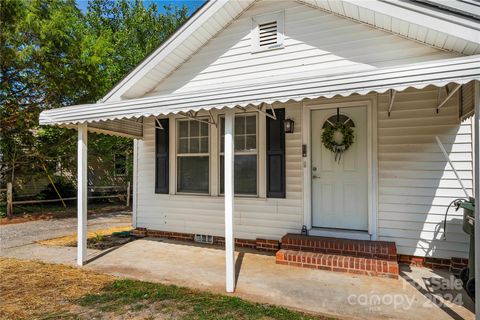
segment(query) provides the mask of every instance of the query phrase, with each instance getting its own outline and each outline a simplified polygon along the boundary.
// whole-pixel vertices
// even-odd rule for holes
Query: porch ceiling
[[[204,110],[256,106],[324,97],[329,98],[336,96],[348,96],[354,94],[364,95],[373,92],[382,93],[388,90],[402,91],[408,88],[421,89],[429,85],[441,87],[451,83],[464,84],[472,80],[480,80],[480,55],[471,56],[409,65],[391,68],[382,68],[367,72],[351,73],[327,77],[311,77],[279,82],[270,82],[259,85],[238,86],[221,89],[216,89],[164,95],[146,98],[125,100],[116,102],[78,105],[43,111],[40,115],[40,125],[58,125],[69,126],[88,122],[91,131],[99,130],[129,134],[133,136],[138,135],[141,124],[133,121],[140,121],[144,117],[165,115]]]

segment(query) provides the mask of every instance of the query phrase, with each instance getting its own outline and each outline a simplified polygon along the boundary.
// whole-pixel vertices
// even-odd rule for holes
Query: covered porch
[[[87,131],[126,136],[135,139],[134,145],[138,146],[138,139],[144,139],[144,128],[151,127],[162,130],[164,126],[158,117],[174,115],[204,122],[211,126],[219,124],[210,113],[214,110],[223,110],[225,114],[225,138],[223,143],[224,157],[224,199],[225,273],[225,286],[227,292],[233,292],[235,288],[235,249],[234,242],[235,226],[233,222],[235,203],[242,200],[234,197],[234,168],[233,163],[235,151],[235,120],[234,109],[250,110],[268,117],[276,118],[274,107],[289,101],[307,101],[319,98],[343,97],[390,92],[389,114],[395,111],[395,94],[409,88],[420,90],[428,86],[434,86],[440,89],[449,86],[448,93],[438,102],[437,109],[441,109],[448,101],[464,84],[474,81],[475,131],[474,154],[478,154],[479,147],[478,130],[478,113],[480,101],[480,57],[474,56],[425,63],[393,68],[378,69],[374,71],[340,75],[326,78],[310,78],[284,82],[269,83],[259,86],[249,86],[198,92],[183,93],[114,102],[75,106],[52,110],[42,113],[40,123],[46,125],[60,125],[78,129],[78,236],[77,265],[83,265],[86,260],[86,213]],[[479,162],[475,156],[475,192],[478,199],[478,182]],[[136,208],[138,183],[134,172],[134,196],[133,207]],[[370,235],[375,235],[375,220],[368,226]],[[477,235],[476,239],[480,239],[480,228],[476,228]],[[207,120],[198,117],[205,114]]]
[[[402,267],[399,280],[339,273],[333,273],[328,271],[296,268],[275,264],[275,258],[271,255],[240,248],[235,254],[235,296],[260,303],[275,304],[298,310],[334,317],[362,319],[370,319],[373,313],[377,317],[391,318],[393,314],[396,319],[423,319],[428,318],[439,319],[474,319],[473,303],[463,289],[438,289],[434,283],[450,280],[450,274],[443,270],[430,271],[424,268],[412,267]],[[130,243],[95,260],[86,266],[90,270],[104,272],[118,276],[177,285],[219,293],[224,292],[224,252],[222,247],[148,238],[144,238]],[[448,299],[450,295],[456,297],[454,301]]]

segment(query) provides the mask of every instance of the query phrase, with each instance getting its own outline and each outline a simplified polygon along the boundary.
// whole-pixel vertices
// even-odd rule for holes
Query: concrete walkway
[[[73,265],[76,261],[76,248],[72,247],[60,247],[44,246],[36,243],[36,241],[71,235],[77,232],[77,217],[68,218],[32,221],[22,223],[5,225],[0,226],[0,256],[17,258],[22,259],[31,259],[54,263],[69,264]],[[113,212],[111,213],[101,213],[90,216],[88,220],[88,230],[96,230],[105,229],[117,226],[131,225],[131,214],[128,212]],[[90,258],[96,256],[102,252],[95,250],[88,250],[87,254]]]
[[[237,279],[236,295],[253,301],[287,306],[287,307],[344,318],[369,319],[473,319],[472,302],[462,290],[440,290],[435,284],[442,279],[448,279],[449,275],[445,273],[436,273],[423,268],[402,269],[403,278],[399,280],[385,279],[276,265],[274,256],[248,252],[239,252],[236,259]],[[119,276],[149,281],[173,284],[223,293],[225,280],[224,253],[221,249],[177,242],[142,239],[127,244],[91,262],[86,268]],[[443,307],[437,306],[441,301],[446,303]],[[453,300],[456,304],[447,303]]]
[[[280,305],[295,309],[347,319],[474,319],[472,302],[462,290],[440,289],[440,283],[449,288],[449,274],[422,268],[403,268],[401,280],[387,279],[298,268],[275,264],[275,257],[242,250],[236,257],[237,285],[235,295],[252,301]],[[117,248],[105,251],[89,250],[88,254],[91,261],[85,268],[122,277],[183,286],[225,294],[225,257],[223,249],[190,243],[153,239],[140,239]],[[76,248],[43,246],[35,243],[23,245],[0,250],[0,255],[18,258],[35,259],[52,263],[75,264]]]

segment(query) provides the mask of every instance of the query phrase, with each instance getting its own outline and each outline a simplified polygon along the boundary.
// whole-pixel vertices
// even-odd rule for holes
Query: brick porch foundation
[[[276,253],[276,262],[280,264],[351,273],[398,278],[398,264],[404,264],[421,267],[447,269],[456,275],[468,265],[468,259],[460,258],[443,259],[403,255],[397,255],[394,243],[377,241],[373,242],[331,238],[324,238],[328,241],[314,241],[314,237],[306,237],[299,235],[288,235],[282,238],[282,243],[276,240],[262,239],[235,239],[235,245],[239,247],[255,249],[260,251]],[[133,236],[144,237],[155,237],[194,242],[195,234],[164,231],[141,228],[137,228],[132,231]],[[224,246],[225,242],[224,237],[213,236],[213,245]]]
[[[419,267],[424,267],[434,269],[448,269],[453,275],[458,275],[462,269],[468,266],[468,259],[463,258],[459,258],[453,257],[449,259],[445,259],[428,257],[422,257],[407,255],[398,255],[398,263]]]
[[[174,232],[155,230],[143,228],[138,228],[131,231],[132,235],[140,237],[155,237],[171,239],[173,240],[188,241],[194,242],[195,238],[195,234]],[[235,246],[238,247],[255,249],[261,251],[265,252],[269,252],[276,253],[280,248],[280,244],[278,240],[262,239],[263,238],[251,239],[245,239],[235,238]],[[213,245],[225,246],[225,238],[223,237],[213,236]]]
[[[343,239],[325,237],[307,236],[292,234],[286,234],[281,241],[281,249],[276,254],[276,263],[293,266],[324,270],[393,278],[398,278],[399,268],[395,243],[382,241],[370,241]]]

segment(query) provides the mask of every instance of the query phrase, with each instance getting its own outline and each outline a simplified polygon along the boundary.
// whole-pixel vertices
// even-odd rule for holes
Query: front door
[[[367,107],[348,107],[346,108],[313,110],[311,115],[312,173],[312,226],[320,228],[331,228],[357,230],[368,230],[368,176]],[[322,142],[322,135],[324,128],[338,121],[349,124],[353,130],[354,136],[353,142],[348,149],[336,157],[334,152],[327,149]],[[340,141],[342,136],[335,133],[334,138]]]

